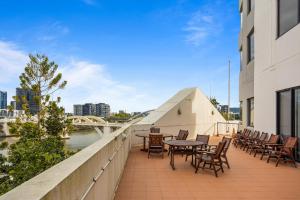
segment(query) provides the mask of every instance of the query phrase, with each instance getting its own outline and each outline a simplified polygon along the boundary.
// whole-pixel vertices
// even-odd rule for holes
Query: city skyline
[[[233,0],[225,2],[220,0],[214,1],[203,0],[189,1],[174,1],[150,3],[146,0],[129,2],[105,1],[92,1],[93,3],[77,0],[70,7],[69,3],[60,1],[42,2],[29,1],[25,2],[2,1],[0,5],[1,9],[0,32],[0,69],[3,73],[0,78],[1,89],[7,91],[10,100],[15,88],[20,86],[18,77],[23,70],[29,53],[43,53],[58,64],[64,79],[68,81],[66,89],[57,94],[62,97],[62,104],[68,113],[73,110],[73,104],[89,102],[108,102],[114,111],[121,110],[126,110],[130,112],[150,110],[155,108],[178,91],[187,87],[198,87],[208,96],[213,96],[222,104],[227,104],[227,68],[229,58],[232,63],[232,107],[239,106],[238,91],[239,56],[238,49],[235,45],[238,36],[239,28],[239,15],[236,9],[238,2]],[[19,12],[25,5],[32,4],[26,11]],[[55,14],[51,11],[56,8]]]

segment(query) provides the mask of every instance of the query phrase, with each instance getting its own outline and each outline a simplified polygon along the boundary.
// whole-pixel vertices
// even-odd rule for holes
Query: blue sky
[[[237,46],[239,26],[238,0],[71,0],[42,0],[38,1],[24,0],[1,0],[0,5],[0,90],[5,90],[12,96],[18,84],[18,76],[24,68],[29,53],[42,53],[47,55],[59,65],[64,77],[68,82],[67,88],[58,94],[63,98],[63,104],[68,111],[72,111],[72,104],[91,102],[106,102],[111,104],[113,110],[141,111],[154,108],[158,106],[178,91],[186,87],[199,87],[208,96],[213,95],[223,104],[227,104],[227,67],[229,57],[232,63],[232,106],[238,106],[238,88],[239,56]]]

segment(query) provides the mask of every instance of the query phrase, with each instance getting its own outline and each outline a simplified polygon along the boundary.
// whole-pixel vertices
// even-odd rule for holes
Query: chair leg
[[[197,164],[196,169],[195,173],[197,173],[200,166],[201,159],[199,159],[198,164],[196,159],[196,161],[195,161]]]
[[[230,169],[230,167],[227,156],[224,156],[226,165],[227,165],[228,169]]]
[[[277,168],[281,159],[279,155],[276,162],[276,166]]]
[[[224,172],[224,170],[222,165],[223,165],[221,158],[219,159],[220,167],[223,174]]]
[[[217,171],[215,165],[214,161],[212,161],[212,164],[214,172],[216,177],[218,177]]]

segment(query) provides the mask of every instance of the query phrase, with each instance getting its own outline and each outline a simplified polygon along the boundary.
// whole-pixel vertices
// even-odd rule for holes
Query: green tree
[[[49,62],[47,57],[38,55],[34,56],[30,55],[30,62],[26,65],[25,70],[20,77],[22,88],[33,90],[36,95],[35,99],[39,106],[38,117],[38,122],[23,122],[18,118],[15,123],[9,123],[10,133],[19,135],[19,140],[8,147],[8,157],[0,156],[0,169],[1,173],[0,180],[0,195],[12,189],[65,159],[73,153],[64,150],[64,144],[60,136],[71,128],[71,123],[64,118],[64,108],[57,106],[61,99],[59,98],[55,101],[50,101],[52,94],[59,89],[63,89],[66,85],[66,81],[61,82],[62,75],[60,73],[56,73],[58,66],[53,62]],[[28,108],[27,101],[22,101],[24,104],[23,108]],[[3,143],[0,148],[5,148],[8,144]],[[27,118],[30,118],[30,114],[26,112]]]
[[[220,106],[220,104],[216,99],[215,97],[211,97],[210,100],[210,102],[217,108],[219,104]]]
[[[62,80],[62,73],[57,73],[58,65],[54,62],[49,60],[47,56],[38,54],[34,55],[30,54],[29,57],[29,61],[26,66],[24,72],[19,76],[20,80],[22,89],[29,90],[33,91],[34,95],[34,99],[39,109],[37,115],[38,120],[37,122],[39,130],[40,130],[46,111],[45,109],[50,100],[50,96],[58,90],[62,89],[66,86],[67,82]],[[24,106],[25,111],[28,111],[28,106],[25,101]],[[24,98],[18,100],[24,102],[25,100]]]

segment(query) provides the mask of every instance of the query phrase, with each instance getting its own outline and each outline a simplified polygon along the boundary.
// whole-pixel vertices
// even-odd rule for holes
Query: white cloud
[[[210,7],[204,6],[194,13],[191,16],[183,30],[187,33],[186,37],[186,41],[191,44],[195,46],[199,46],[209,38],[217,35],[222,29],[222,25],[219,21],[219,14],[213,11],[214,10]]]
[[[153,109],[156,104],[154,100],[144,93],[144,90],[138,90],[136,87],[116,81],[110,74],[104,65],[90,62],[85,60],[81,60],[70,58],[68,62],[59,65],[59,68],[63,75],[63,79],[68,81],[67,87],[63,90],[60,91],[56,94],[62,97],[62,103],[68,112],[73,112],[73,104],[81,104],[90,102],[94,103],[103,102],[109,103],[114,111],[122,110],[133,111],[143,111],[149,109]],[[27,53],[21,50],[13,43],[4,41],[0,41],[0,82],[1,86],[0,90],[8,91],[10,97],[15,95],[15,88],[19,86],[19,76],[23,71],[28,59]]]
[[[72,60],[62,68],[63,78],[68,81],[67,88],[58,95],[62,96],[64,106],[65,106],[68,111],[72,111],[73,104],[80,104],[89,102],[94,103],[105,102],[111,104],[113,110],[127,109],[131,111],[147,109],[147,106],[143,105],[147,97],[148,96],[137,91],[136,88],[116,81],[112,78],[104,65],[98,64],[93,63],[86,61],[71,59]]]
[[[38,31],[37,36],[37,40],[47,42],[53,41],[61,37],[66,35],[70,32],[69,28],[60,22],[58,21],[53,21],[55,22],[51,22],[47,23],[44,25],[37,28]]]
[[[26,53],[17,48],[13,43],[9,42],[0,41],[0,72],[1,70],[0,77],[0,83],[2,84],[7,83],[11,83],[15,82],[15,78],[21,73],[25,65],[27,60],[27,56]]]

